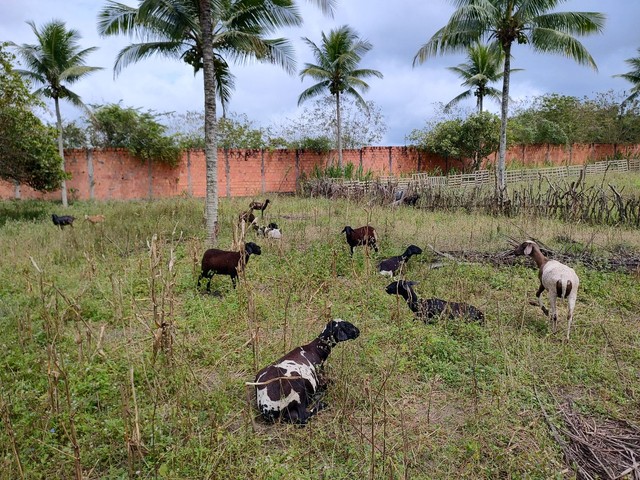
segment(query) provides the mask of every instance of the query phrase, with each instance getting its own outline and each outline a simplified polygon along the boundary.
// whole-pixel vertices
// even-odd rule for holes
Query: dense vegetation
[[[571,342],[551,333],[540,310],[527,304],[537,289],[537,273],[526,259],[513,266],[449,262],[437,270],[428,267],[436,258],[427,245],[441,251],[460,250],[495,253],[508,249],[507,237],[535,236],[555,249],[606,256],[624,252],[638,257],[640,246],[637,230],[560,222],[531,217],[512,218],[383,207],[336,200],[273,197],[264,222],[277,221],[286,236],[280,244],[259,239],[264,254],[251,260],[236,292],[227,277],[213,278],[214,295],[205,295],[195,289],[204,236],[202,201],[185,199],[149,202],[74,203],[69,214],[104,213],[108,219],[100,226],[77,221],[74,229],[57,230],[48,217],[59,206],[43,202],[4,202],[1,207],[0,315],[3,331],[0,377],[0,455],[2,478],[120,478],[124,477],[264,479],[323,478],[559,478],[567,468],[542,416],[536,395],[554,419],[557,403],[570,397],[581,412],[598,417],[638,419],[640,359],[638,272],[606,272],[575,262],[581,281]],[[266,425],[259,419],[245,382],[252,381],[256,371],[292,347],[310,341],[333,316],[351,320],[363,332],[358,340],[337,346],[327,368],[333,381],[326,400],[331,405],[302,429],[286,425]],[[429,326],[416,322],[405,304],[383,292],[389,281],[375,274],[376,259],[358,250],[351,261],[341,230],[345,225],[359,226],[370,220],[382,239],[380,257],[399,254],[410,242],[424,247],[425,253],[410,264],[405,278],[419,281],[418,294],[469,302],[486,311],[486,326],[442,321]],[[248,200],[221,200],[219,246],[231,247],[233,223]]]

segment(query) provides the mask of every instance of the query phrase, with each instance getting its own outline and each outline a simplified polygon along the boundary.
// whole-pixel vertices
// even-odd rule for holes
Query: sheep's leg
[[[576,297],[571,295],[570,295],[568,299],[568,304],[567,331],[566,338],[568,342],[570,335],[571,324],[572,324],[574,310],[576,301]]]
[[[553,292],[549,292],[549,298],[550,306],[549,313],[551,321],[552,327],[552,333],[556,334],[557,330],[557,314],[556,305],[557,297]]]
[[[209,294],[210,292],[211,283],[212,277],[213,275],[212,275],[208,277],[208,281],[207,283],[206,290]]]
[[[237,275],[231,275],[231,279],[234,290],[236,287],[236,281]]]

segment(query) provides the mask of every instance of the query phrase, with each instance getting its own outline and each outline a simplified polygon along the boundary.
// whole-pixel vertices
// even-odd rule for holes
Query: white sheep
[[[541,251],[538,245],[532,241],[525,241],[513,251],[514,255],[528,255],[534,260],[539,269],[540,286],[536,294],[540,308],[546,313],[546,309],[542,304],[541,295],[544,290],[548,291],[549,300],[550,304],[549,315],[551,319],[553,332],[557,332],[557,321],[556,298],[567,298],[568,302],[568,321],[566,338],[569,339],[570,332],[579,284],[579,279],[575,271],[570,267],[558,261],[548,259]]]

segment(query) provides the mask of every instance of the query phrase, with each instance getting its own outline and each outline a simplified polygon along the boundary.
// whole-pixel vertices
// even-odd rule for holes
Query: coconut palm
[[[504,58],[501,50],[497,48],[478,43],[468,48],[467,53],[467,62],[454,67],[447,68],[463,79],[462,86],[470,88],[457,96],[444,106],[446,111],[463,100],[475,95],[478,113],[482,113],[483,109],[484,98],[489,97],[499,102],[501,98],[501,92],[488,84],[499,81],[503,76],[503,68]],[[511,69],[512,73],[520,69]]]
[[[33,44],[12,45],[26,67],[17,71],[36,85],[43,85],[34,93],[53,99],[55,107],[59,154],[62,160],[62,170],[65,170],[62,118],[60,111],[60,100],[65,99],[77,106],[86,108],[78,95],[67,87],[101,68],[84,65],[88,55],[97,49],[97,47],[81,49],[79,42],[81,37],[78,31],[73,29],[67,30],[65,23],[59,20],[52,20],[38,29],[34,22],[27,22],[37,39],[37,43]],[[62,179],[61,190],[62,203],[64,207],[68,207],[66,180]]]
[[[551,12],[559,5],[568,0],[453,0],[456,7],[447,24],[435,33],[418,51],[413,60],[414,65],[423,63],[430,57],[440,53],[460,51],[486,38],[501,48],[504,54],[503,81],[501,105],[501,126],[498,165],[498,197],[501,203],[505,198],[506,190],[505,173],[506,139],[512,48],[515,42],[522,44],[529,44],[534,50],[544,53],[560,53],[580,63],[597,69],[595,62],[587,50],[573,35],[583,35],[602,32],[605,18],[603,14],[594,12]]]
[[[306,37],[302,39],[310,46],[317,64],[306,63],[300,74],[302,79],[307,75],[319,82],[303,91],[299,96],[298,105],[315,96],[325,94],[327,90],[335,97],[336,107],[336,115],[338,159],[338,166],[342,168],[342,148],[340,102],[341,95],[351,95],[365,110],[369,110],[367,104],[357,91],[366,92],[370,86],[362,79],[373,76],[383,78],[382,74],[376,70],[357,68],[363,56],[372,48],[371,43],[358,37],[357,33],[348,26],[343,26],[330,32],[328,36],[322,33],[322,42],[320,47]]]
[[[117,56],[114,68],[116,74],[124,67],[153,55],[158,55],[183,61],[192,66],[194,73],[202,69],[204,74],[205,120],[205,147],[207,187],[206,192],[206,211],[207,239],[210,244],[216,241],[218,200],[217,179],[216,110],[216,97],[220,99],[224,114],[234,86],[229,60],[242,63],[254,60],[279,65],[291,74],[296,70],[291,43],[284,38],[266,39],[280,27],[300,25],[302,21],[293,0],[142,0],[137,8],[132,7],[110,0],[99,14],[98,29],[102,35],[126,34],[140,38],[141,42],[128,45]],[[324,11],[332,12],[334,0],[315,0]]]
[[[622,74],[614,75],[614,77],[619,77],[624,79],[632,83],[633,85],[631,89],[630,94],[623,102],[623,105],[636,99],[640,94],[640,48],[637,49],[639,56],[630,58],[624,61],[633,69],[626,73]]]

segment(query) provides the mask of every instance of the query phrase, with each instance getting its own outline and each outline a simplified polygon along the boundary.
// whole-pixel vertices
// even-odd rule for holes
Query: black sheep
[[[252,242],[247,242],[244,247],[244,257],[237,251],[225,251],[217,249],[208,249],[203,256],[201,266],[201,273],[198,279],[197,288],[200,288],[200,283],[203,278],[208,278],[206,290],[210,293],[210,288],[211,280],[214,274],[229,275],[232,281],[233,287],[236,288],[236,280],[239,272],[247,263],[251,254],[260,255],[261,251],[260,247]]]
[[[378,252],[377,241],[377,235],[373,226],[365,226],[354,229],[349,226],[345,226],[341,233],[346,233],[346,240],[350,247],[351,256],[353,256],[354,249],[356,246],[367,245],[373,248],[375,252]]]
[[[409,307],[416,316],[427,323],[434,317],[444,314],[447,318],[452,319],[459,317],[464,317],[470,320],[484,323],[484,316],[483,312],[471,305],[455,302],[450,302],[437,298],[419,299],[412,286],[418,284],[413,281],[407,281],[401,280],[389,284],[386,288],[386,292],[391,295],[400,295],[405,299]]]
[[[75,219],[76,218],[70,215],[65,215],[59,216],[55,214],[52,214],[52,220],[54,224],[60,227],[60,229],[63,229],[63,227],[68,225],[72,227],[73,227],[73,223]]]
[[[396,274],[409,259],[411,256],[420,254],[422,253],[422,249],[415,245],[410,245],[405,251],[402,255],[392,257],[381,261],[378,266],[378,270],[380,274],[392,276]]]
[[[263,417],[270,422],[278,420],[305,425],[308,419],[326,406],[316,398],[318,393],[325,392],[327,385],[318,372],[334,347],[339,342],[358,338],[360,331],[352,324],[338,318],[329,322],[319,336],[310,343],[296,348],[270,365],[259,371],[254,382],[250,385],[256,385],[256,397],[258,408]]]

